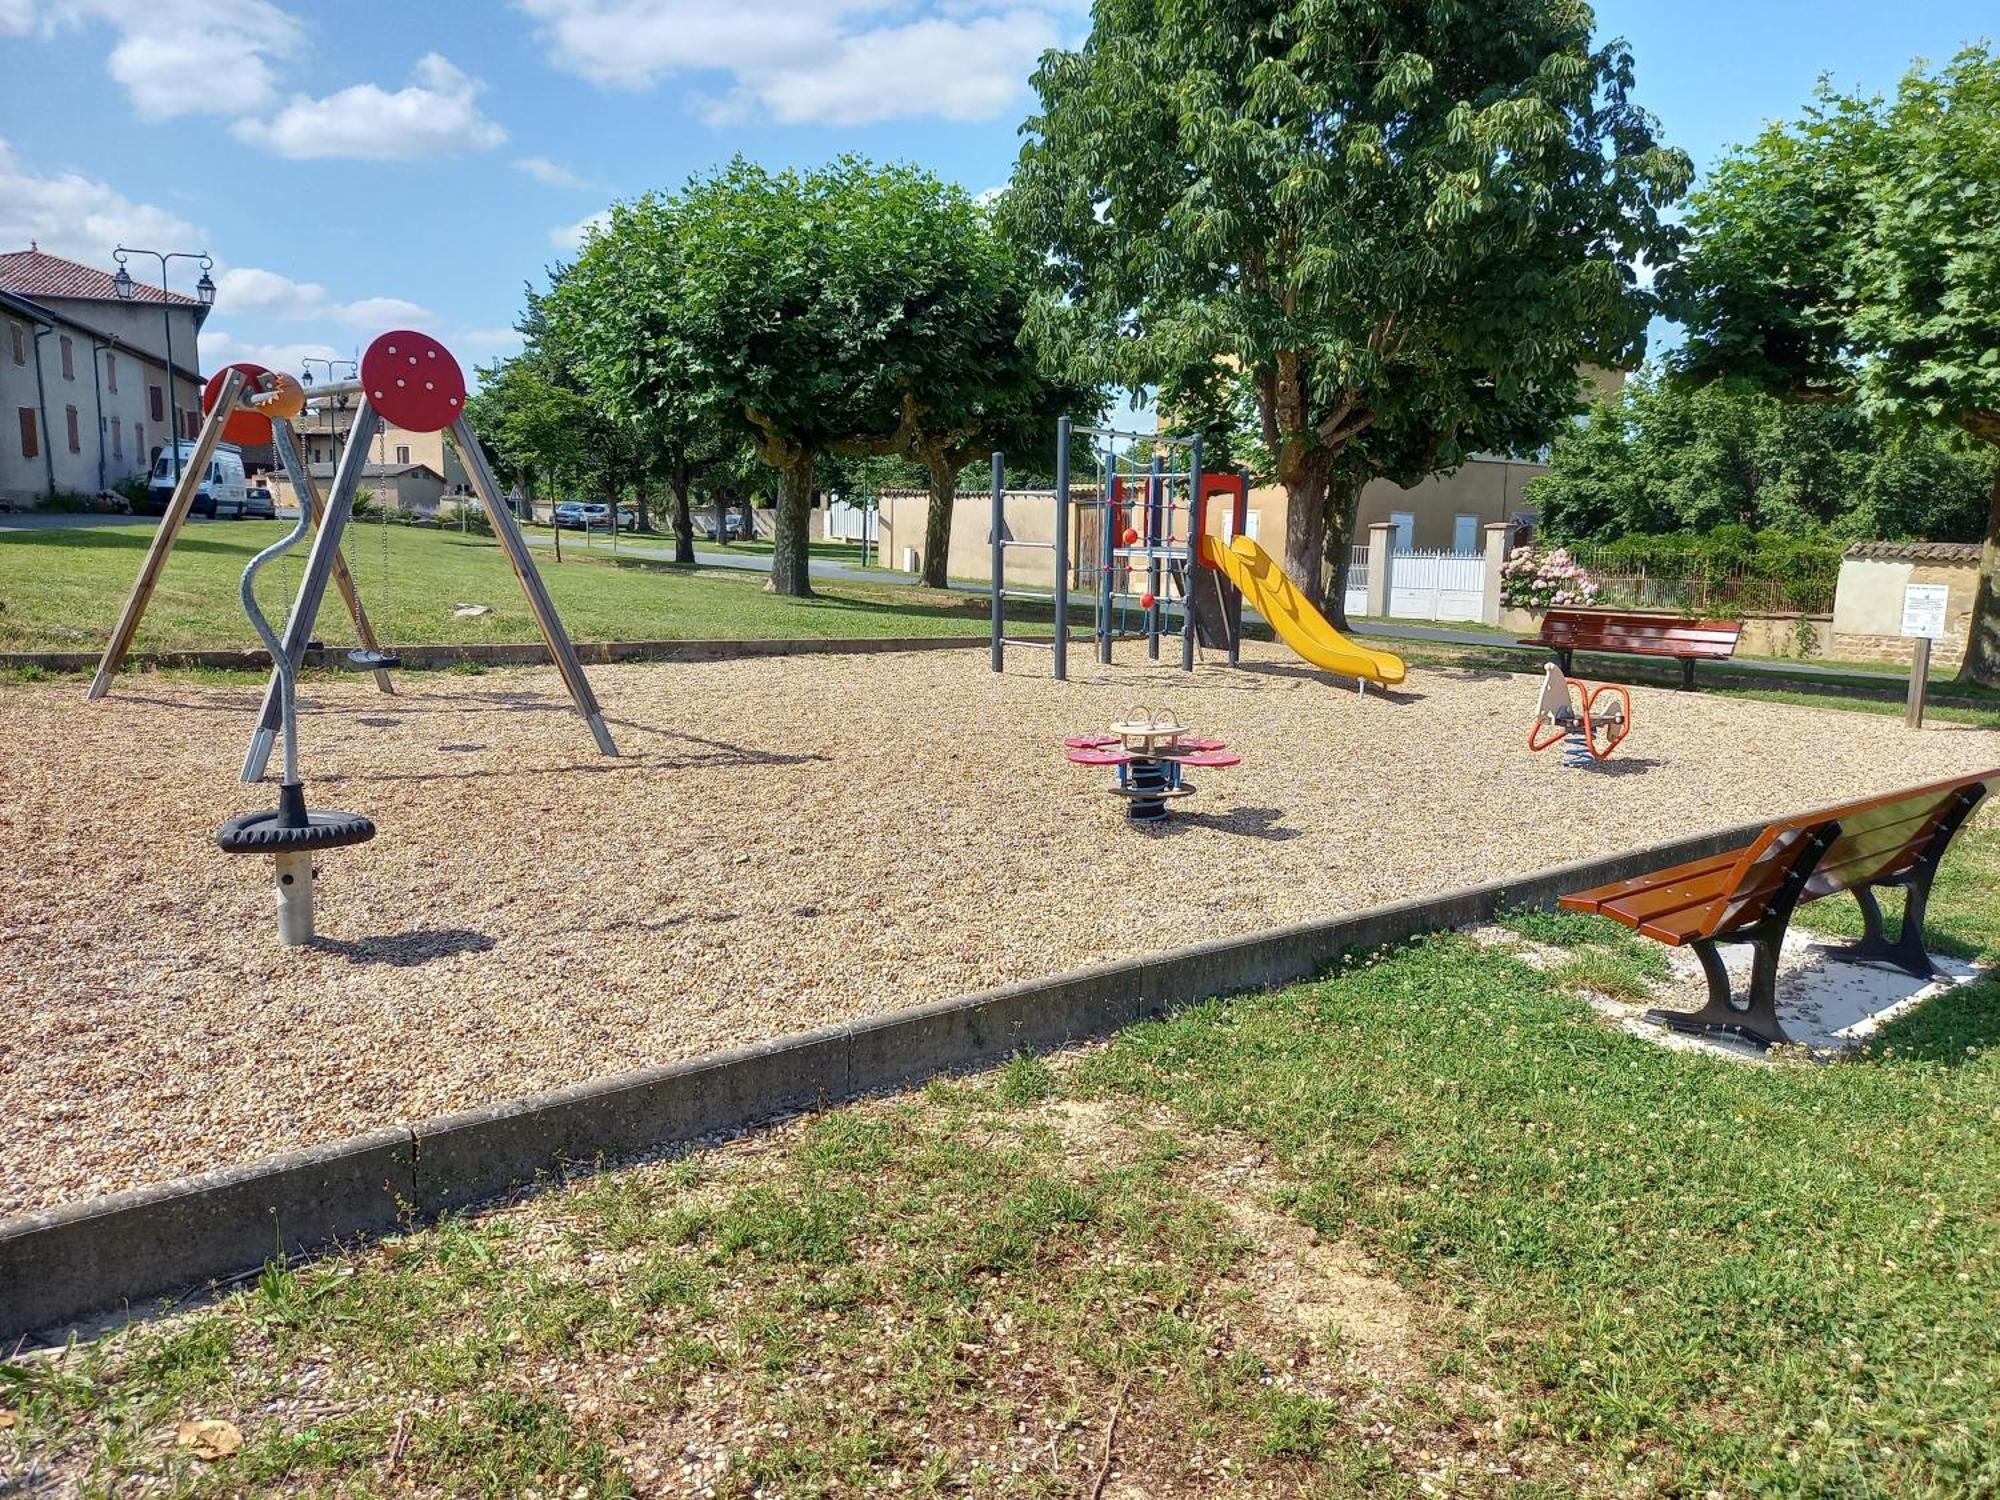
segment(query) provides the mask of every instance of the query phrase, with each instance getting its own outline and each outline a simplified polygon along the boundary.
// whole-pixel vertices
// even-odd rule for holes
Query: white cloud
[[[575,189],[585,189],[593,186],[590,182],[565,167],[543,156],[536,155],[516,159],[512,164],[515,169],[548,186]]]
[[[36,240],[44,250],[97,266],[110,267],[110,252],[119,242],[161,246],[165,248],[202,248],[203,232],[177,214],[154,205],[135,202],[105,183],[72,171],[43,176],[30,172],[4,138],[0,138],[0,249],[21,249]]]
[[[344,302],[334,301],[320,283],[296,281],[277,272],[255,267],[227,267],[218,273],[216,306],[224,315],[263,317],[288,321],[335,321],[373,331],[432,320],[435,314],[421,305],[402,298],[379,296]]]
[[[380,160],[413,160],[490,149],[506,140],[505,129],[479,112],[475,98],[482,85],[435,52],[418,61],[410,85],[391,94],[373,83],[352,86],[325,97],[293,101],[268,120],[241,119],[231,128],[238,138],[290,159],[311,159],[341,157]]]
[[[710,123],[776,122],[856,124],[917,115],[967,121],[996,118],[1015,106],[1038,56],[1061,41],[1064,17],[1076,8],[1066,0],[950,0],[934,14],[912,15],[908,6],[885,7],[881,0],[797,0],[784,6],[718,6],[710,0],[515,0],[534,20],[557,65],[597,83],[636,90],[681,72],[719,71],[731,82],[722,96],[701,101]]]
[[[553,228],[548,233],[548,239],[551,245],[561,250],[574,251],[580,250],[591,232],[608,224],[611,217],[611,210],[605,209],[587,216],[572,224]]]
[[[269,107],[276,95],[272,62],[297,54],[306,36],[302,22],[268,0],[0,0],[0,34],[49,35],[63,28],[104,25],[115,37],[107,62],[108,72],[127,92],[140,115],[156,120],[184,114],[244,115]]]
[[[200,337],[200,352],[203,366],[210,371],[226,364],[241,362],[258,364],[270,369],[298,374],[304,367],[302,362],[305,358],[346,360],[355,357],[355,351],[339,349],[328,344],[308,341],[267,343],[240,339],[227,331],[211,328],[203,331]],[[325,375],[321,370],[315,378]]]

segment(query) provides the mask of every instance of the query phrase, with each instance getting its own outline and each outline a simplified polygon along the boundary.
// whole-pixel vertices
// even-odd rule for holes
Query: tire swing
[[[240,589],[243,607],[276,664],[280,700],[284,767],[277,808],[242,813],[224,823],[216,834],[217,845],[225,853],[273,856],[279,941],[287,947],[306,946],[314,939],[313,856],[319,850],[366,842],[375,836],[375,824],[365,816],[349,812],[308,809],[297,766],[296,675],[290,655],[254,597],[254,581],[259,569],[297,545],[308,528],[308,507],[301,505],[298,520],[289,534],[257,554],[244,569]]]

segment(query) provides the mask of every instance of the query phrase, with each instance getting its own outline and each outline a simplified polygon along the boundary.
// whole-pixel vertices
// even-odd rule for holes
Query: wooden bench
[[[1864,915],[1864,935],[1860,942],[1829,950],[1836,958],[1887,962],[1921,979],[1937,976],[1922,939],[1928,896],[1937,866],[1955,833],[2000,776],[1997,769],[1774,822],[1739,849],[1560,898],[1562,909],[1604,915],[1665,944],[1693,946],[1707,979],[1708,1002],[1696,1013],[1648,1011],[1648,1018],[1678,1030],[1732,1035],[1766,1046],[1790,1041],[1775,1013],[1776,970],[1783,934],[1797,905],[1842,891],[1851,892]],[[1717,948],[1722,943],[1748,943],[1754,951],[1749,995],[1738,1001]],[[1888,939],[1875,889],[1901,886],[1907,897],[1897,937]]]
[[[1565,676],[1573,675],[1573,656],[1576,651],[1673,658],[1682,662],[1683,690],[1693,690],[1697,661],[1727,661],[1734,653],[1743,629],[1741,621],[1686,620],[1664,615],[1552,609],[1543,617],[1539,636],[1520,639],[1519,644],[1552,649]]]

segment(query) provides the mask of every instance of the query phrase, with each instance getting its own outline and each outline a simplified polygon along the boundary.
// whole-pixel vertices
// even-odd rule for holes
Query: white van
[[[217,519],[240,519],[244,513],[248,489],[240,449],[232,444],[217,444],[193,501],[189,513]],[[149,479],[146,508],[149,513],[164,515],[175,486],[175,455],[173,449],[162,446]],[[197,444],[182,440],[178,445],[181,465],[192,463]]]

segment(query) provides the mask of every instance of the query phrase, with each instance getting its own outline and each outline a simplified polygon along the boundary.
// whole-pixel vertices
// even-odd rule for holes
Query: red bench
[[[1742,621],[1686,620],[1664,615],[1557,609],[1545,614],[1538,636],[1519,640],[1519,644],[1544,647],[1554,652],[1565,676],[1573,675],[1573,655],[1577,651],[1679,659],[1683,669],[1683,690],[1693,690],[1697,661],[1726,661],[1733,655],[1743,630]]]
[[[1925,911],[1935,871],[1952,838],[2000,775],[1997,769],[1774,822],[1742,848],[1563,897],[1561,908],[1606,916],[1664,944],[1693,946],[1706,976],[1709,997],[1701,1010],[1691,1013],[1648,1011],[1648,1018],[1682,1031],[1726,1033],[1766,1046],[1790,1041],[1774,1011],[1776,968],[1783,934],[1797,905],[1842,891],[1852,892],[1864,916],[1862,941],[1831,951],[1839,958],[1886,961],[1919,978],[1937,974],[1922,940]],[[1747,942],[1755,954],[1749,995],[1738,1003],[1716,945]],[[1888,939],[1874,890],[1900,886],[1907,894],[1898,936]]]

